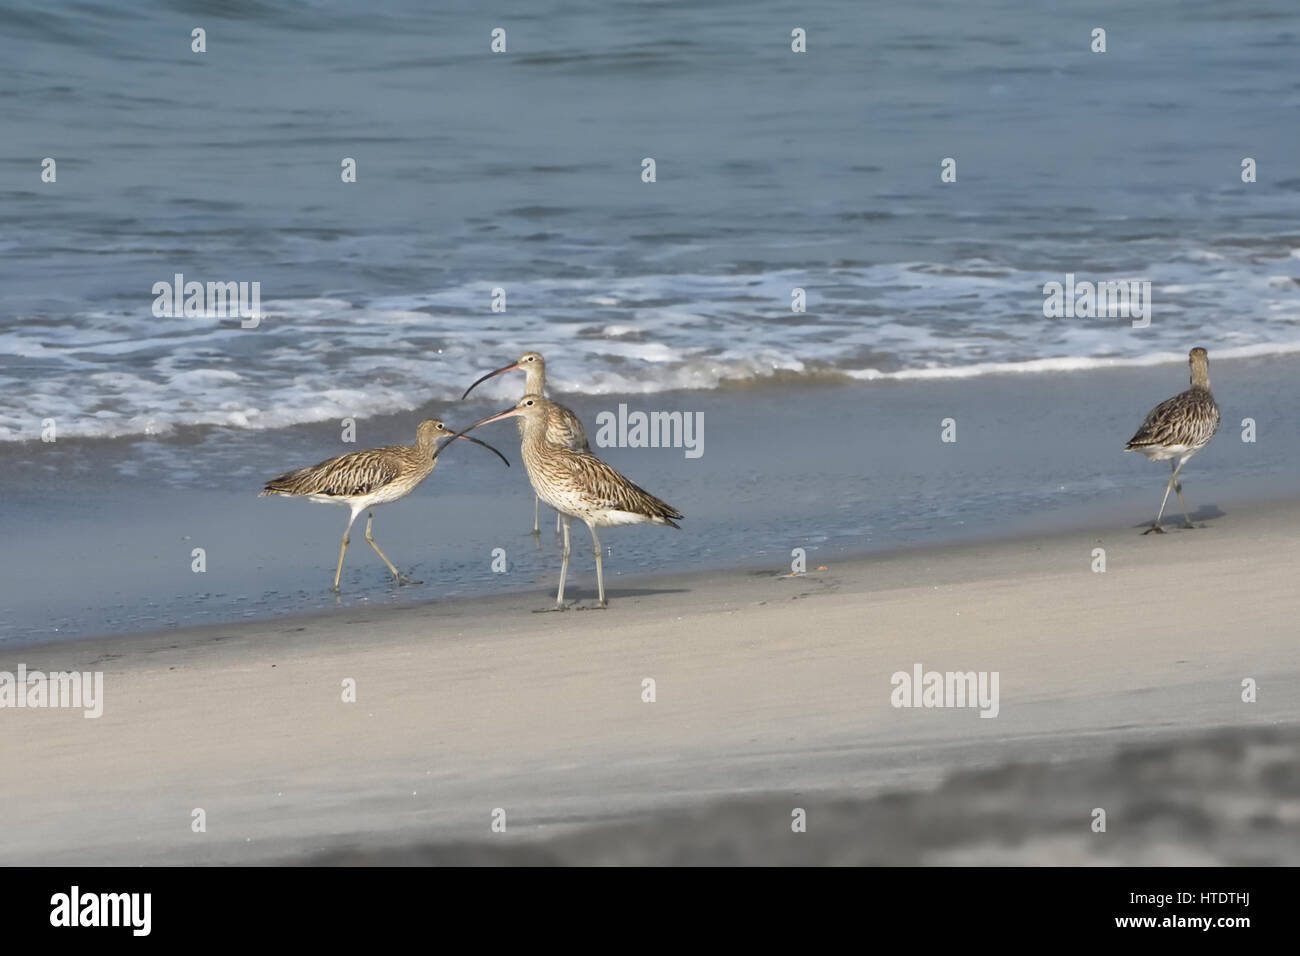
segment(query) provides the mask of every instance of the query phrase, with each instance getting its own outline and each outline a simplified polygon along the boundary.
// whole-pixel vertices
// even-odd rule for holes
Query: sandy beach
[[[501,5],[393,3],[53,5],[17,0],[0,6],[0,87],[6,94],[0,284],[0,865],[1300,865],[1300,130],[1294,56],[1300,9],[1281,0],[1231,4],[1016,4],[745,4]],[[527,470],[514,418],[475,428],[509,463],[466,441],[407,451],[427,418],[457,431],[515,408],[527,386],[572,411],[605,468],[529,437]],[[535,491],[576,518],[564,594],[574,607],[554,610],[564,545],[547,508],[533,534]],[[929,890],[906,898],[926,920],[947,905]],[[597,522],[607,608],[601,608],[589,520]],[[1020,926],[1009,905],[991,925],[1005,936]],[[1172,482],[1161,535],[1144,535]]]
[[[786,569],[668,575],[612,584],[610,609],[543,613],[547,595],[532,593],[37,646],[5,652],[0,668],[104,671],[103,717],[67,710],[11,710],[0,753],[11,774],[4,789],[5,863],[130,864],[322,862],[697,861],[707,843],[712,861],[1160,863],[1297,862],[1295,752],[1300,709],[1293,528],[1300,504],[1237,509],[1194,530],[1142,537],[1132,525],[868,557],[790,578]],[[999,712],[891,707],[891,674],[923,668],[1000,673]],[[943,805],[952,824],[944,839],[891,840],[887,832],[913,832]],[[1172,803],[1202,823],[1180,828],[1150,808]],[[1016,805],[989,827],[986,803],[991,798]],[[794,807],[809,809],[808,834],[790,832]],[[1107,833],[1090,831],[1092,810],[1108,809]],[[1258,683],[1257,702],[1242,702],[1244,679]],[[206,812],[206,833],[191,832],[194,809]],[[1107,571],[1093,572],[1094,548],[1106,549]],[[341,700],[347,679],[356,681],[356,703]],[[643,679],[655,681],[655,702],[643,702]],[[491,829],[503,809],[506,832]]]

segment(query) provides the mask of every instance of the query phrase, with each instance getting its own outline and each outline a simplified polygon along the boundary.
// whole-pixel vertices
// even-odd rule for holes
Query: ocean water
[[[0,442],[35,439],[52,417],[62,438],[163,436],[194,425],[275,433],[293,425],[401,412],[455,397],[479,373],[534,347],[549,356],[554,390],[569,395],[627,395],[841,378],[873,381],[1180,362],[1192,344],[1223,358],[1300,349],[1300,8],[1288,0],[1026,5],[1010,1],[901,3],[653,2],[349,3],[338,0],[49,4],[12,0],[0,12]],[[1071,273],[1090,281],[1142,278],[1152,282],[1151,325],[1134,329],[1128,319],[1044,318],[1042,285]],[[152,286],[178,273],[190,280],[259,282],[264,320],[253,330],[228,317],[154,317]],[[790,52],[792,28],[808,30],[808,53]],[[1107,52],[1090,53],[1090,31],[1107,29]],[[357,160],[357,183],[340,182],[343,157]],[[957,182],[939,181],[944,157],[957,159]],[[57,182],[40,181],[42,158],[57,160]],[[207,53],[190,52],[193,28],[206,29]],[[506,53],[490,52],[492,28],[506,29]],[[1257,161],[1257,182],[1241,182],[1242,157]],[[656,159],[657,182],[641,182],[642,158]],[[791,312],[792,288],[806,290],[807,312]],[[492,289],[505,289],[506,311],[492,312]]]

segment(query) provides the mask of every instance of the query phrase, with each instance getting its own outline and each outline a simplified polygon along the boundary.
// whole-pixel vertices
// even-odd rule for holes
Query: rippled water
[[[52,416],[65,436],[159,434],[190,423],[260,429],[409,409],[458,394],[476,374],[533,347],[549,354],[556,389],[573,393],[639,393],[786,377],[903,377],[1087,366],[1095,361],[1179,361],[1192,343],[1234,355],[1288,350],[1300,342],[1300,72],[1296,72],[1300,11],[1292,2],[1097,4],[1086,13],[1009,3],[911,3],[886,9],[839,1],[810,8],[767,2],[476,5],[352,4],[334,0],[56,7],[20,0],[0,11],[0,88],[6,105],[0,177],[0,439],[33,438]],[[1127,319],[1045,319],[1042,286],[1071,272],[1090,280],[1150,278],[1154,303],[1151,327],[1134,330]],[[260,281],[265,320],[254,330],[228,319],[154,317],[152,285],[179,272],[199,281]],[[1108,53],[1089,53],[1089,31],[1108,27]],[[808,30],[809,53],[790,53],[792,27]],[[488,52],[492,27],[507,28],[507,53]],[[940,183],[941,158],[958,159],[958,182]],[[1241,157],[1257,159],[1258,183],[1240,182]],[[57,183],[40,182],[40,159],[58,160]],[[340,182],[341,158],[357,159],[358,182]],[[207,54],[189,51],[193,27],[207,30]],[[640,181],[645,156],[656,158],[658,182]],[[793,288],[806,289],[807,312],[791,312]],[[489,308],[496,287],[507,290],[504,314]]]

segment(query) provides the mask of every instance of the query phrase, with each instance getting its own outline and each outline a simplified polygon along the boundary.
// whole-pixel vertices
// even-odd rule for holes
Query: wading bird
[[[538,498],[561,514],[563,529],[563,558],[555,609],[564,610],[564,592],[570,553],[570,522],[574,517],[584,521],[591,532],[597,576],[599,606],[606,607],[601,550],[596,528],[646,522],[679,527],[674,520],[684,516],[674,508],[640,488],[604,462],[587,452],[576,451],[549,438],[548,427],[556,413],[554,404],[539,394],[526,394],[516,406],[472,424],[465,432],[489,423],[516,416],[524,422],[521,452],[530,481]]]
[[[1208,444],[1216,432],[1220,419],[1220,411],[1211,393],[1208,372],[1208,356],[1206,350],[1198,347],[1190,350],[1191,388],[1159,404],[1148,414],[1136,433],[1128,442],[1125,450],[1138,451],[1151,460],[1170,460],[1172,473],[1165,490],[1160,509],[1152,526],[1142,533],[1165,533],[1160,523],[1170,490],[1174,490],[1182,508],[1187,528],[1194,528],[1182,497],[1178,474],[1189,459]]]
[[[590,448],[581,422],[571,410],[557,403],[551,402],[546,423],[546,439],[575,451],[590,453]],[[488,379],[506,372],[520,370],[524,371],[526,376],[524,394],[545,395],[545,361],[540,353],[530,351],[523,354],[517,362],[485,374],[468,387],[462,395],[462,401],[477,386]],[[533,534],[539,534],[539,504],[541,499],[535,496],[535,508]],[[524,421],[521,417],[518,423],[520,436],[524,431]],[[556,532],[560,533],[560,517],[557,512]]]
[[[336,572],[331,590],[337,592],[344,558],[350,539],[350,528],[360,513],[370,508],[365,537],[392,573],[396,584],[419,584],[399,572],[372,537],[373,507],[404,498],[431,474],[435,466],[435,451],[438,440],[453,436],[441,420],[431,419],[419,423],[415,445],[395,445],[353,452],[283,474],[268,480],[259,496],[278,495],[307,498],[316,502],[344,504],[352,510],[344,532]],[[465,435],[455,435],[491,450],[509,467],[509,461],[490,445]]]

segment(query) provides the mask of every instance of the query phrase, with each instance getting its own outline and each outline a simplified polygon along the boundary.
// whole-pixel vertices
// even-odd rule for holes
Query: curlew
[[[259,496],[277,495],[304,497],[316,502],[344,504],[352,510],[344,532],[332,590],[337,592],[344,558],[350,539],[350,529],[360,513],[369,509],[365,537],[393,575],[396,584],[420,584],[401,574],[372,537],[373,507],[404,498],[431,474],[435,466],[435,450],[439,439],[453,436],[441,420],[431,419],[419,423],[415,445],[395,445],[353,452],[285,473],[267,481]],[[509,466],[508,460],[496,449],[477,439],[462,435],[455,435],[488,448]]]
[[[557,403],[551,402],[546,422],[546,435],[548,440],[579,452],[590,453],[590,448],[581,422],[571,410]],[[520,370],[526,374],[524,394],[545,395],[545,360],[540,353],[530,351],[524,353],[517,362],[485,374],[469,386],[462,395],[462,401],[477,386],[488,379],[506,372]],[[539,534],[539,510],[540,498],[535,495],[535,508],[533,534]],[[524,419],[520,418],[518,423],[521,439],[524,432]],[[560,532],[560,516],[557,511],[556,532]]]
[[[1172,473],[1165,490],[1160,509],[1152,526],[1142,533],[1165,533],[1160,523],[1170,490],[1174,490],[1182,508],[1187,528],[1194,528],[1181,494],[1180,471],[1189,459],[1208,444],[1216,432],[1220,419],[1220,411],[1210,391],[1207,351],[1200,347],[1190,350],[1191,388],[1159,404],[1148,414],[1136,433],[1128,442],[1125,450],[1138,451],[1153,461],[1170,460]]]
[[[472,424],[465,432],[486,424],[517,415],[524,423],[521,452],[535,495],[561,514],[563,530],[563,557],[555,609],[564,610],[564,592],[570,553],[570,522],[574,517],[584,521],[591,532],[597,577],[599,606],[606,607],[601,550],[596,528],[648,522],[679,528],[674,520],[684,516],[671,506],[640,488],[604,462],[587,452],[576,451],[549,438],[549,425],[556,413],[554,404],[540,394],[526,394],[516,406]]]

